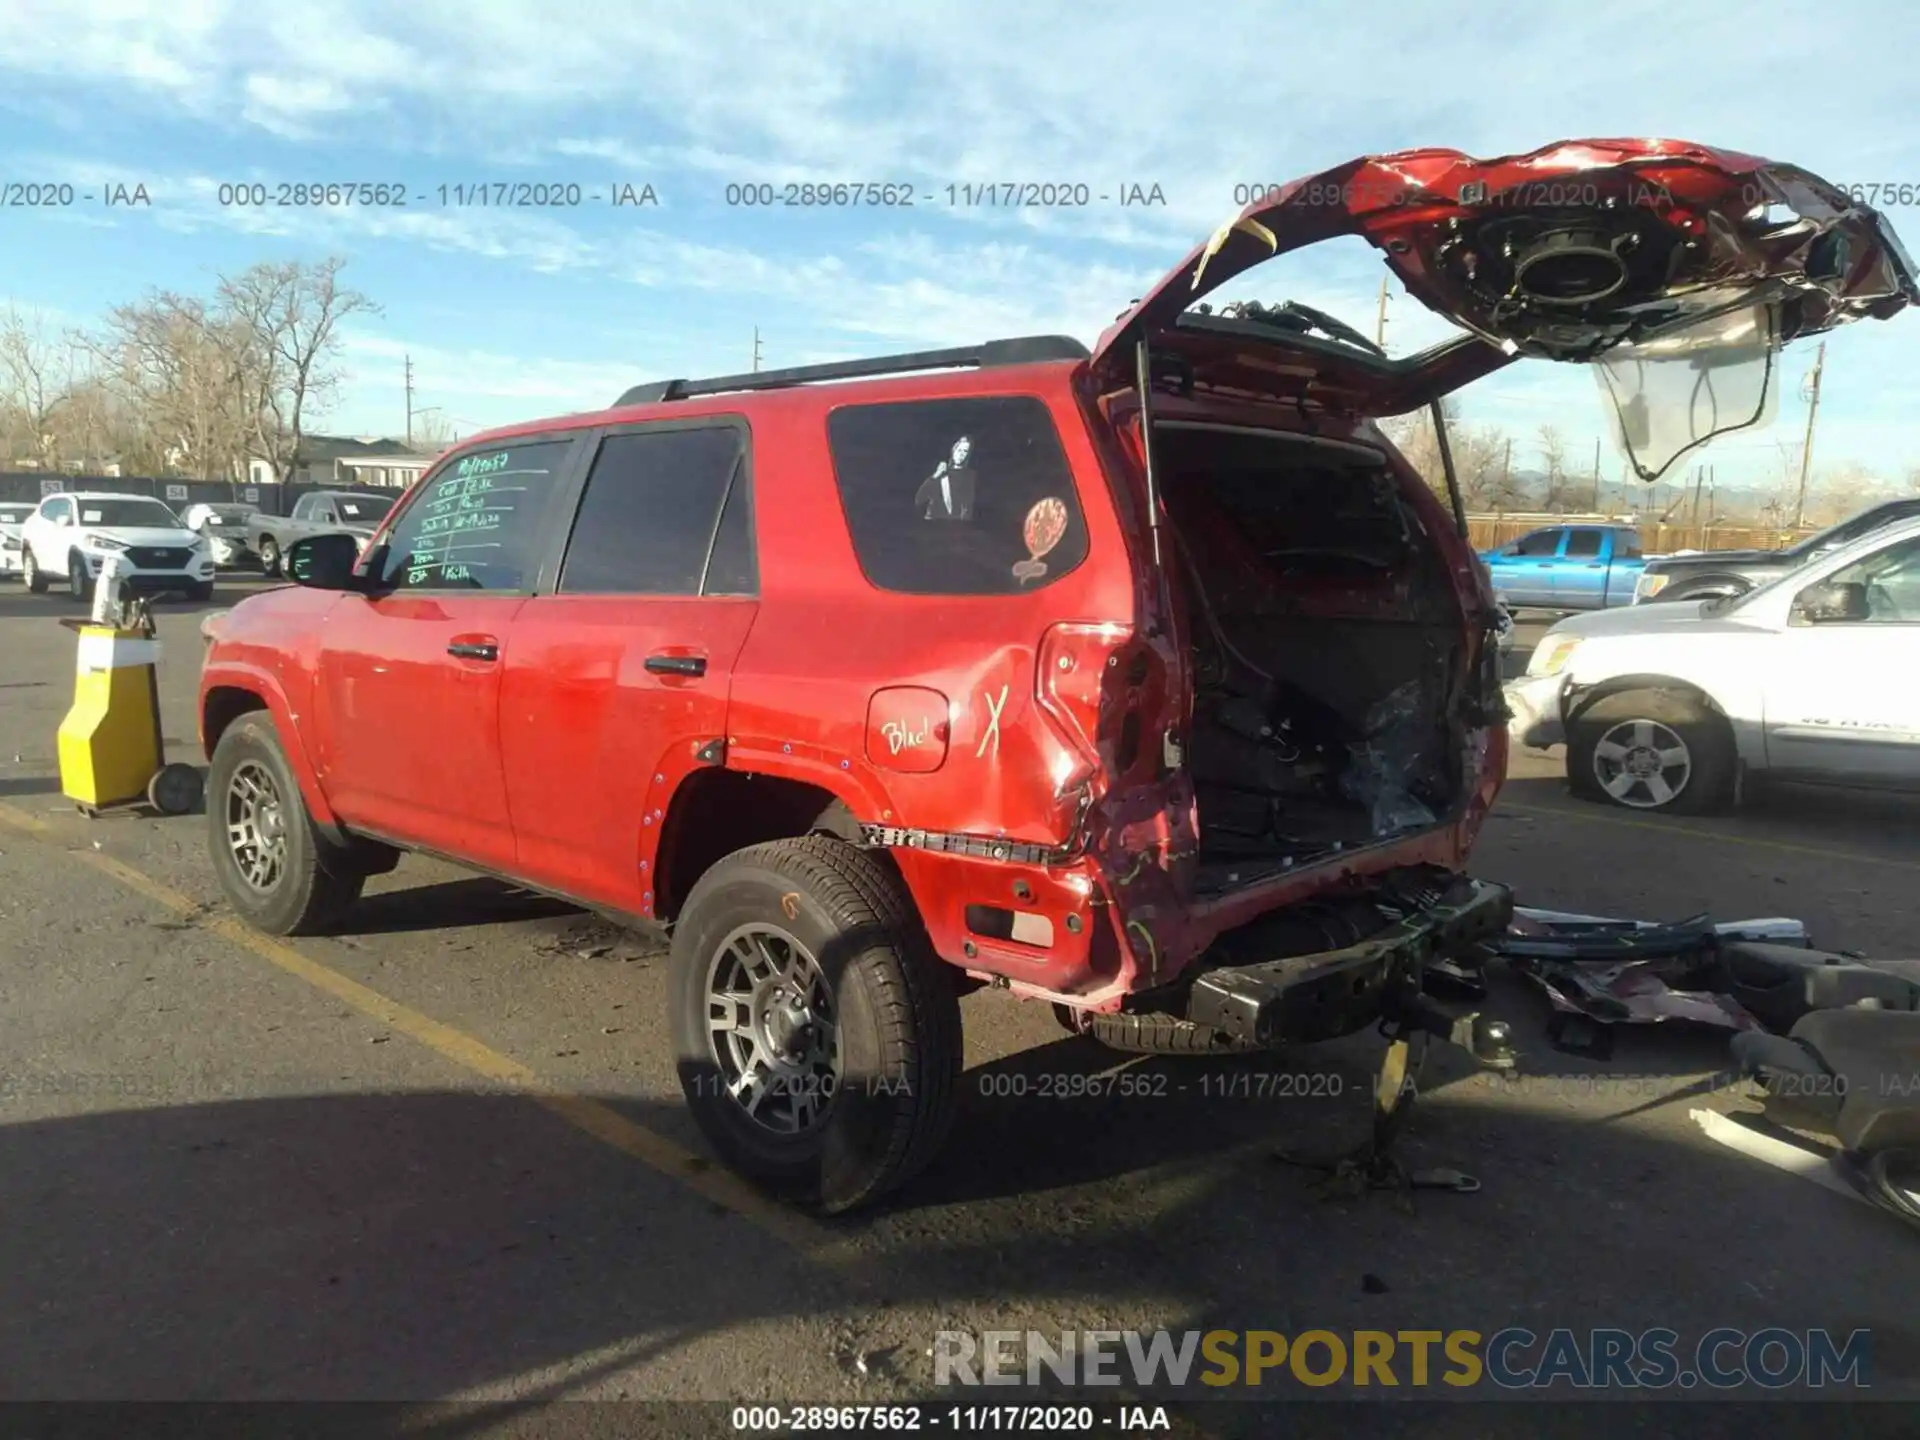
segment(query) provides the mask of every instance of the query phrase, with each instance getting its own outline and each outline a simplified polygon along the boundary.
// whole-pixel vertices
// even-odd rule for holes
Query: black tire
[[[44,594],[48,588],[48,579],[44,572],[40,570],[30,547],[23,547],[22,567],[22,581],[31,594]]]
[[[1697,697],[1684,691],[1649,688],[1622,692],[1597,701],[1569,725],[1567,771],[1570,791],[1581,798],[1651,813],[1708,814],[1724,809],[1733,796],[1737,753],[1729,723]],[[1650,781],[1630,786],[1626,797],[1609,792],[1603,770],[1613,773],[1615,764],[1600,755],[1601,742],[1626,743],[1620,736],[1621,727],[1647,723],[1651,739],[1658,737],[1660,727],[1678,737],[1686,752],[1685,780],[1673,784],[1671,770],[1660,771],[1660,786],[1670,792],[1670,798],[1661,799]]]
[[[696,882],[674,926],[671,951],[671,1018],[682,1089],[694,1118],[729,1167],[772,1190],[832,1214],[869,1204],[910,1179],[932,1159],[947,1136],[956,1109],[963,1058],[960,1014],[952,974],[933,952],[900,881],[874,856],[830,837],[816,834],[752,846],[720,860]],[[733,1098],[709,1024],[709,983],[727,958],[724,946],[745,927],[754,927],[782,948],[781,935],[811,954],[832,1007],[839,1066],[821,1119],[797,1133],[777,1133]]]
[[[195,603],[204,603],[212,600],[215,592],[215,582],[210,581],[189,586],[187,593],[190,600]]]
[[[83,603],[88,600],[87,568],[84,560],[77,550],[69,553],[67,564],[67,584],[70,597]]]
[[[281,555],[277,542],[270,536],[262,536],[257,547],[263,575],[269,578],[278,577],[281,571]]]
[[[1171,1014],[1145,1013],[1108,1013],[1093,1015],[1084,1033],[1108,1048],[1127,1053],[1172,1056],[1196,1056],[1246,1053],[1261,1048],[1253,1042],[1239,1040],[1221,1031]]]
[[[224,893],[240,917],[257,930],[279,935],[321,934],[333,926],[358,898],[366,877],[337,854],[316,832],[269,716],[262,711],[241,716],[223,733],[213,752],[205,788],[210,856]],[[236,778],[244,775],[249,782],[267,784],[282,816],[277,831],[284,839],[284,858],[267,884],[255,885],[244,875],[229,836],[230,813],[236,806]]]

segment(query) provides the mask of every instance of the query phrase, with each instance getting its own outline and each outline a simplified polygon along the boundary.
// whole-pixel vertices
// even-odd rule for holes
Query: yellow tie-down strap
[[[83,626],[80,631],[77,662],[77,672],[83,674],[115,669],[157,665],[161,654],[160,642],[137,631],[128,631],[102,626]]]

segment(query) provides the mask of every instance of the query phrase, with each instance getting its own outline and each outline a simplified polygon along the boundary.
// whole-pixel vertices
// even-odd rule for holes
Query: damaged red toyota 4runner
[[[1671,141],[1576,141],[1493,161],[1432,149],[1361,159],[1284,187],[1200,245],[1088,349],[1061,337],[633,388],[609,410],[502,429],[458,444],[400,503],[362,554],[342,535],[301,540],[286,557],[294,585],[247,599],[212,625],[200,699],[213,862],[238,913],[276,934],[337,925],[364,883],[409,850],[436,854],[671,936],[671,1024],[687,1103],[724,1159],[754,1179],[833,1211],[864,1204],[908,1179],[939,1147],[958,1099],[961,991],[986,983],[1053,1005],[1068,1027],[1125,1050],[1196,1053],[1313,1042],[1375,1025],[1443,1034],[1509,1064],[1500,1026],[1450,1015],[1422,995],[1428,968],[1507,925],[1512,897],[1461,873],[1506,767],[1494,604],[1451,486],[1451,514],[1376,427],[1523,357],[1595,363],[1617,408],[1617,435],[1643,476],[1753,414],[1726,399],[1741,372],[1766,384],[1780,345],[1862,316],[1888,317],[1916,297],[1912,268],[1882,220],[1815,176],[1756,158]],[[1275,254],[1354,234],[1373,243],[1408,290],[1465,332],[1425,353],[1393,360],[1334,318],[1300,305],[1207,307],[1202,297]],[[1657,409],[1663,376],[1683,399],[1712,366],[1721,411]]]

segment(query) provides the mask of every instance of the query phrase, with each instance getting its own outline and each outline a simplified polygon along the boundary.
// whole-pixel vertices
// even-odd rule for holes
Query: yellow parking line
[[[1867,863],[1920,870],[1920,860],[1803,845],[1764,838],[1731,834],[1679,823],[1647,821],[1571,807],[1539,806],[1513,803],[1498,800],[1493,813],[1507,811],[1532,815],[1574,819],[1639,829],[1667,836],[1678,834],[1725,843],[1844,862]]]
[[[203,928],[258,956],[285,972],[421,1044],[455,1064],[489,1080],[519,1087],[532,1101],[580,1131],[649,1166],[803,1252],[810,1260],[831,1265],[846,1263],[852,1254],[826,1227],[764,1195],[743,1180],[670,1139],[632,1121],[604,1102],[563,1090],[528,1067],[475,1038],[385,996],[287,944],[250,929],[237,919],[220,916],[204,919]],[[102,852],[76,849],[69,854],[169,910],[192,915],[203,908],[188,896]],[[61,831],[16,807],[0,802],[0,823],[43,842],[58,842]]]

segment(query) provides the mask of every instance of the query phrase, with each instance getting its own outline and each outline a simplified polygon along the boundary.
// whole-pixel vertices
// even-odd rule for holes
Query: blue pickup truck
[[[1647,563],[1636,528],[1627,525],[1565,524],[1535,530],[1482,555],[1496,587],[1510,607],[1579,611],[1597,610],[1632,604],[1637,577]]]

